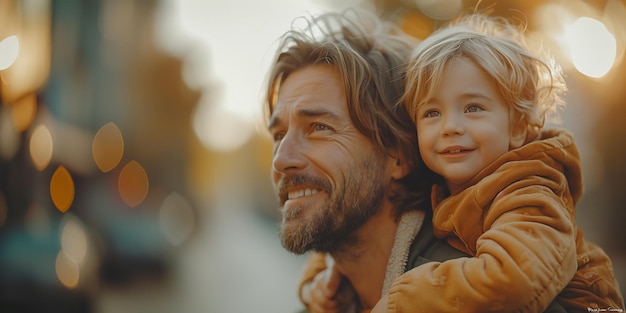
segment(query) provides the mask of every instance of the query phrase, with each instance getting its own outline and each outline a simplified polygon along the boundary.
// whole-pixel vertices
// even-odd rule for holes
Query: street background
[[[564,70],[569,88],[561,124],[572,131],[582,153],[585,193],[577,208],[577,220],[587,239],[600,244],[611,257],[623,291],[626,286],[626,250],[624,245],[626,222],[626,87],[626,3],[620,0],[559,1],[519,0],[495,1],[457,0],[360,0],[342,1],[320,0],[161,0],[0,0],[0,312],[165,312],[296,312],[300,307],[295,289],[306,257],[285,252],[277,239],[279,215],[270,180],[271,142],[265,130],[261,107],[266,72],[275,52],[277,40],[298,16],[361,6],[372,8],[420,39],[458,14],[477,7],[527,24],[530,41],[551,50]]]

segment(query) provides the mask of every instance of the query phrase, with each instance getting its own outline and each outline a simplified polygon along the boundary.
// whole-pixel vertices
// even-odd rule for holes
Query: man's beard
[[[312,250],[322,252],[334,252],[353,244],[350,235],[359,228],[380,210],[385,195],[382,176],[385,171],[378,156],[369,156],[359,164],[355,164],[348,169],[343,186],[337,186],[337,190],[333,190],[329,182],[325,179],[303,175],[286,176],[281,182],[280,186],[304,184],[317,187],[327,194],[329,198],[322,203],[295,207],[283,212],[282,223],[280,229],[281,243],[286,250],[296,254],[301,254]],[[305,218],[301,216],[302,212],[307,209],[316,211],[307,213],[311,216]],[[307,208],[311,206],[315,208]],[[301,220],[297,220],[299,216]]]

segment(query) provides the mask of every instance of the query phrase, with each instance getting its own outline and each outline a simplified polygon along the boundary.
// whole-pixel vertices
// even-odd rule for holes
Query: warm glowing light
[[[53,202],[55,206],[59,211],[63,213],[67,211],[70,207],[74,199],[74,195],[75,193],[73,180],[70,174],[64,166],[59,166],[53,175],[50,184],[50,194]]]
[[[37,170],[41,171],[47,167],[51,160],[52,155],[53,151],[53,142],[51,134],[47,127],[42,124],[36,127],[33,132],[31,136],[30,143],[30,155],[33,162]]]
[[[198,105],[193,117],[193,128],[197,136],[206,148],[213,150],[222,151],[232,151],[244,145],[254,133],[253,123],[245,120],[242,116],[219,107],[217,107],[208,102],[202,101]]]
[[[19,54],[19,42],[18,37],[14,35],[4,38],[0,43],[0,70],[4,70],[8,68],[14,64]]]
[[[74,289],[78,286],[80,274],[80,269],[78,264],[73,261],[61,250],[57,255],[55,266],[56,273],[59,280],[66,288],[70,289]]]
[[[37,107],[37,100],[35,94],[28,94],[21,99],[11,105],[12,119],[13,117],[14,124],[17,131],[21,132],[25,130],[30,126],[36,115]]]
[[[426,15],[434,19],[439,20],[448,20],[453,18],[457,16],[463,9],[463,4],[461,0],[415,0],[416,6]]]
[[[566,39],[570,48],[573,65],[581,73],[590,77],[599,78],[605,75],[612,67],[615,61],[617,50],[616,39],[611,33],[600,21],[587,17],[581,17],[574,22],[566,31]]]
[[[88,246],[87,237],[84,227],[78,218],[68,213],[64,218],[61,234],[61,247],[64,253],[72,262],[80,265],[83,263],[87,255]]]
[[[135,207],[141,203],[146,198],[149,188],[149,181],[145,170],[137,161],[131,161],[123,167],[120,173],[118,181],[118,187],[121,198],[128,206]]]
[[[406,32],[416,38],[423,40],[428,36],[434,31],[435,23],[432,19],[428,18],[421,14],[418,14],[414,12],[408,12],[403,15],[401,20],[399,22],[400,27]]]
[[[103,172],[109,172],[117,166],[121,160],[124,152],[124,142],[122,134],[118,127],[114,123],[110,122],[100,128],[94,137],[92,147],[92,151],[94,160],[99,169]]]
[[[183,72],[185,82],[195,89],[202,88],[204,97],[209,98],[197,106],[205,106],[204,113],[194,117],[194,129],[198,137],[207,148],[223,151],[228,151],[240,147],[253,135],[255,121],[261,114],[259,94],[268,69],[274,57],[272,43],[278,44],[276,38],[287,29],[295,17],[312,15],[329,10],[340,10],[353,6],[355,1],[285,0],[276,5],[269,5],[264,1],[245,1],[245,10],[242,10],[242,2],[232,2],[222,1],[220,5],[216,5],[217,1],[164,1],[155,14],[158,43],[167,51],[178,56],[184,61]],[[205,113],[211,113],[208,106],[228,111],[229,116],[224,117],[221,111],[209,119]],[[249,25],[263,25],[251,31]],[[223,127],[213,131],[219,126],[210,126],[213,122]],[[187,46],[188,42],[193,43],[191,51]],[[206,12],[211,12],[211,18],[206,18]],[[232,38],[239,38],[242,40],[235,43]],[[260,53],[248,53],[256,50]]]
[[[175,192],[169,195],[163,202],[160,213],[160,221],[161,229],[165,237],[172,245],[177,246],[183,243],[191,233],[194,226],[195,218],[193,210],[189,202],[182,196]]]

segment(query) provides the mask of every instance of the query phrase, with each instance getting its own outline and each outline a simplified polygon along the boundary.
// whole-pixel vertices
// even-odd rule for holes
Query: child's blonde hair
[[[416,112],[419,107],[432,98],[441,81],[446,65],[455,58],[468,57],[484,70],[497,84],[503,97],[512,109],[511,122],[515,123],[521,121],[526,123],[528,130],[526,143],[538,138],[549,113],[556,114],[563,105],[562,94],[567,90],[560,68],[551,57],[532,52],[526,45],[522,30],[503,18],[491,17],[477,13],[465,16],[455,21],[451,26],[437,31],[420,43],[410,58],[403,101],[413,121],[417,122]]]

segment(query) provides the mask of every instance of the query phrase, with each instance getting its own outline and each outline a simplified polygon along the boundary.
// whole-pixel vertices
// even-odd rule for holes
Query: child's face
[[[446,65],[439,88],[434,92],[434,97],[418,108],[416,121],[419,146],[423,160],[430,169],[444,177],[452,194],[460,192],[459,188],[497,158],[510,150],[511,136],[509,116],[509,107],[501,95],[493,79],[469,58],[463,57],[454,60]]]

